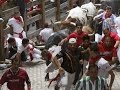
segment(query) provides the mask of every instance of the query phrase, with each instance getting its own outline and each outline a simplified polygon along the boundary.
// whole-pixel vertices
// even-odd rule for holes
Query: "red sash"
[[[23,29],[21,33],[18,33],[14,32],[14,34],[18,34],[20,36],[18,37],[22,39],[23,37],[22,32],[23,34]]]

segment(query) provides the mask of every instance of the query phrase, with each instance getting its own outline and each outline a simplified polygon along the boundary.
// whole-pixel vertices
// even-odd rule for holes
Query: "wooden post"
[[[78,0],[78,6],[81,6],[85,0]]]
[[[55,0],[56,6],[56,20],[59,21],[60,21],[60,0]]]
[[[5,60],[4,49],[4,39],[3,26],[3,20],[4,19],[0,18],[0,61],[4,61]]]
[[[43,28],[44,27],[45,19],[45,0],[39,0],[42,2],[40,2],[42,6],[42,20],[40,20],[42,23],[41,27]]]
[[[73,8],[73,0],[68,0],[68,6],[69,10]]]

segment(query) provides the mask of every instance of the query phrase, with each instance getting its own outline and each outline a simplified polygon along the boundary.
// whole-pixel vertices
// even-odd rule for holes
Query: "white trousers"
[[[58,82],[58,86],[61,87],[65,87],[65,90],[71,90],[71,87],[73,83],[75,77],[75,73],[72,73],[72,74],[65,71],[65,73],[60,79]]]
[[[26,36],[26,32],[24,31],[22,32],[23,38],[28,38]],[[15,34],[14,32],[13,37],[21,38],[19,36],[19,34]]]

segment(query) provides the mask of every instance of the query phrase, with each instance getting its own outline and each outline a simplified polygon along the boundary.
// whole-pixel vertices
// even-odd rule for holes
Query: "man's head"
[[[107,6],[106,9],[106,15],[109,16],[112,14],[112,7],[111,6]]]
[[[12,46],[16,45],[16,43],[15,38],[10,37],[8,40],[8,44],[10,44]]]
[[[113,45],[112,42],[112,38],[109,36],[105,36],[105,38],[104,38],[103,42],[105,46],[105,47],[109,48]]]
[[[75,50],[77,46],[77,42],[75,38],[70,38],[68,42],[68,46],[69,50],[74,51],[75,51]]]
[[[22,44],[25,48],[29,43],[29,39],[25,38],[22,40]]]
[[[90,42],[90,37],[87,35],[86,34],[83,38],[83,45],[87,48],[89,46]]]
[[[95,64],[91,64],[90,66],[89,64],[88,70],[88,74],[90,77],[91,78],[95,80],[97,78],[98,74],[98,66]]]
[[[103,32],[105,36],[109,36],[110,35],[110,31],[109,28],[105,28],[103,31]]]
[[[20,15],[20,12],[16,11],[15,13],[14,11],[14,16],[17,17],[21,16]]]
[[[52,56],[52,54],[46,49],[44,49],[41,53],[42,59],[45,60],[50,60]]]
[[[49,26],[47,22],[45,23],[44,24],[44,28],[48,28]]]
[[[83,25],[80,23],[76,23],[76,27],[77,33],[81,33],[82,31]]]
[[[99,51],[98,44],[97,43],[93,43],[89,46],[90,50],[89,53],[91,58],[93,58],[99,55]]]
[[[13,58],[11,58],[12,62],[11,61],[12,65],[12,68],[16,69],[20,66],[20,62],[16,57],[16,53],[13,57],[12,55]]]

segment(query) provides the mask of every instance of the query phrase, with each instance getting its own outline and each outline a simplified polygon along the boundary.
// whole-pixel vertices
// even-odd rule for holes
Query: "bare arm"
[[[52,59],[52,63],[54,63],[59,70],[60,75],[62,76],[64,74],[64,70],[61,66],[60,62],[58,61],[57,57],[55,57]]]
[[[114,46],[116,49],[119,45],[120,43],[119,39],[118,42],[117,40]]]
[[[109,85],[110,90],[111,90],[115,77],[115,75],[111,69],[108,73],[109,73],[111,77]]]
[[[62,40],[61,41],[59,44],[60,46],[63,45],[64,42],[67,42],[67,38],[66,38]]]

